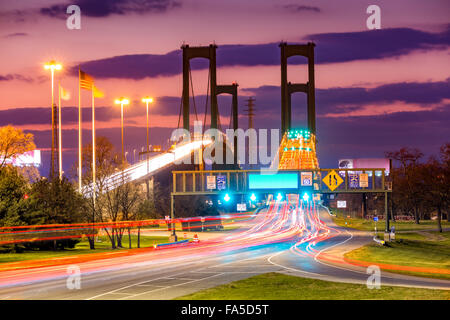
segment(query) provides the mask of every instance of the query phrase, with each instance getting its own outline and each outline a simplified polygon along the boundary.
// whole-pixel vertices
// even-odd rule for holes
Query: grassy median
[[[54,251],[50,250],[29,250],[22,253],[0,253],[0,263],[16,262],[18,261],[33,260],[57,258],[86,254],[108,252],[122,250],[128,250],[128,235],[124,235],[122,241],[123,248],[113,249],[111,247],[111,243],[106,235],[98,237],[99,242],[95,242],[95,250],[90,250],[89,243],[86,238],[76,244],[75,248],[71,249],[57,250]],[[168,242],[168,237],[152,236],[141,236],[140,243],[140,248],[150,247],[155,244]],[[137,235],[131,235],[132,245],[132,249],[137,248]]]
[[[367,231],[373,231],[376,223],[372,220],[357,218],[348,218],[341,216],[336,216],[338,217],[333,217],[333,221],[338,225],[344,227]],[[390,221],[390,226],[395,226],[396,231],[404,231],[427,230],[437,230],[437,222],[430,220],[425,220],[417,224],[413,221]],[[380,231],[384,231],[385,225],[385,221],[380,219],[377,223],[377,229]],[[442,221],[442,228],[450,228],[450,222],[446,221]]]
[[[364,285],[331,282],[304,278],[275,273],[267,273],[227,284],[204,290],[178,298],[180,300],[190,300],[194,299],[203,300],[362,300],[366,299],[397,300],[415,300],[419,299],[432,300],[450,300],[450,292],[443,290],[432,290],[401,287],[383,286],[379,289],[369,289]]]
[[[441,233],[434,231],[403,233],[396,234],[396,240],[389,242],[387,246],[383,246],[373,243],[354,250],[345,254],[345,257],[350,259],[374,263],[425,268],[433,268],[450,270],[450,232],[445,232]],[[450,274],[431,273],[396,270],[386,270],[391,272],[444,279],[450,279]]]

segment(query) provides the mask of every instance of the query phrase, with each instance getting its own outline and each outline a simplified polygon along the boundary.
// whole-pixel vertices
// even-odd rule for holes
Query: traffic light
[[[302,198],[303,198],[303,199],[306,203],[309,199],[309,197],[308,193],[305,192]]]
[[[231,199],[228,193],[226,193],[224,197],[225,202],[227,202]]]
[[[256,197],[254,193],[252,193],[250,199],[250,200],[254,202],[255,200],[256,202]]]
[[[283,199],[283,195],[282,197],[281,193],[278,193],[277,198],[276,196],[277,201],[281,201]]]

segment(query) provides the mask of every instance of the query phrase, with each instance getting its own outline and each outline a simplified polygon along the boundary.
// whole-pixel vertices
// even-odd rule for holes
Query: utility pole
[[[251,98],[247,99],[247,103],[246,105],[247,109],[245,110],[246,114],[248,117],[248,129],[252,128],[253,130],[254,128],[253,117],[255,116],[254,111],[255,103],[254,105],[255,100],[253,97],[249,97]]]

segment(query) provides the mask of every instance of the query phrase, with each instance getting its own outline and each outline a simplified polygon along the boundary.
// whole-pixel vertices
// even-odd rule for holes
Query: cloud
[[[0,81],[10,81],[17,80],[26,82],[30,82],[29,83],[34,81],[32,78],[28,77],[18,74],[8,74],[4,75],[0,75]]]
[[[0,110],[0,126],[11,124],[16,125],[30,125],[47,124],[51,123],[51,109],[50,106],[46,108],[36,107],[16,108],[12,109]],[[100,107],[96,107],[96,120],[101,121],[106,121],[120,117],[120,113],[117,112],[116,108],[108,107]],[[78,123],[78,107],[63,107],[62,119],[65,124]],[[83,116],[83,121],[90,121],[91,117],[91,108],[83,108],[82,114]]]
[[[319,7],[303,5],[293,4],[288,4],[283,6],[283,9],[286,9],[287,11],[294,12],[309,12],[320,13],[321,11],[321,9]]]
[[[352,111],[363,110],[369,106],[378,105],[393,105],[391,113],[401,110],[394,104],[411,105],[426,109],[437,109],[445,106],[446,101],[450,99],[450,78],[445,81],[435,82],[407,82],[382,85],[374,88],[352,87],[316,89],[316,111],[318,117],[325,117],[329,114],[345,118]],[[239,100],[240,113],[242,117],[248,95],[253,95],[256,99],[257,116],[254,121],[258,121],[268,115],[273,118],[273,114],[280,114],[280,88],[276,86],[263,86],[256,88],[242,88]],[[51,108],[23,108],[0,110],[0,125],[29,125],[48,124],[51,118]],[[179,110],[181,102],[181,97],[157,97],[157,103],[152,109],[152,113],[156,115],[167,116],[179,115]],[[121,117],[118,108],[114,106],[96,106],[96,120],[105,122]],[[78,122],[78,108],[74,106],[68,106],[63,109],[62,119],[64,124],[72,124]],[[306,95],[300,93],[292,99],[292,106],[295,114],[300,117],[306,109]],[[231,106],[230,96],[219,95],[218,100],[220,115],[228,118]],[[138,107],[141,103],[140,101],[131,101],[131,107],[127,109],[127,118],[144,116],[143,109]],[[203,119],[205,105],[207,97],[199,94],[196,98],[197,113],[200,119]],[[90,121],[90,108],[83,108],[83,121]],[[192,117],[194,117],[193,103],[191,102]],[[305,108],[299,108],[302,104]]]
[[[440,110],[413,112],[400,112],[386,115],[340,118],[317,118],[318,146],[318,154],[321,167],[336,167],[338,159],[347,158],[384,157],[384,151],[397,150],[404,146],[417,147],[427,155],[437,154],[441,145],[449,141],[450,133],[450,105]],[[142,127],[127,126],[125,133],[125,150],[129,152],[129,158],[131,161],[134,148],[137,154],[145,144],[145,135]],[[63,130],[63,147],[73,149],[63,153],[64,170],[68,170],[77,160],[76,150],[78,139],[77,130]],[[155,127],[151,127],[150,144],[161,144],[167,148],[167,141],[173,129]],[[111,140],[120,153],[121,132],[116,128],[97,129],[97,136],[105,136]],[[35,141],[38,148],[49,148],[51,140],[51,131],[26,131],[35,134]],[[257,122],[257,128],[277,128],[279,124],[272,115]],[[40,169],[43,174],[48,174],[48,167],[50,155],[48,151],[41,154],[44,166]],[[91,131],[87,129],[83,131],[83,141],[88,144],[91,140]],[[246,123],[241,122],[241,126],[245,127]]]
[[[448,124],[450,120],[450,106],[446,105],[445,107],[437,110],[412,112],[400,112],[384,115],[342,118],[317,118],[318,146],[319,159],[321,166],[335,167],[339,158],[353,157],[357,158],[366,157],[383,157],[385,151],[396,150],[405,146],[416,147],[423,151],[427,156],[438,153],[441,145],[449,141],[450,131]]]
[[[442,33],[433,33],[407,28],[401,28],[374,30],[357,32],[313,34],[303,38],[302,42],[312,40],[316,43],[315,60],[317,64],[340,63],[361,60],[390,58],[408,54],[415,50],[425,50],[439,48],[446,48],[450,46],[450,26]],[[168,76],[176,75],[182,72],[182,54],[180,49],[163,54],[146,54],[118,56],[85,62],[81,62],[81,68],[99,78],[118,78],[139,80],[147,77]],[[269,43],[265,44],[245,45],[227,45],[219,46],[217,52],[217,67],[242,66],[270,66],[279,65],[280,50],[277,43]],[[204,59],[193,59],[190,66],[194,70],[207,69],[208,65]],[[301,57],[293,57],[289,59],[289,64],[305,64],[307,60]],[[77,72],[74,67],[73,72]]]
[[[390,104],[400,102],[407,104],[417,104],[425,107],[434,104],[442,103],[446,99],[450,99],[450,78],[444,81],[434,82],[405,82],[382,85],[374,88],[352,87],[342,87],[323,89],[316,89],[316,111],[318,115],[324,115],[328,113],[340,113],[343,115],[348,112],[360,109],[367,105],[380,104]],[[258,108],[260,112],[271,112],[275,106],[280,106],[280,86],[262,86],[257,88],[245,88],[240,89],[247,94],[252,94],[256,97]],[[299,93],[298,95],[304,96],[305,105],[306,107],[306,95]],[[293,99],[293,108],[295,108],[294,97]]]
[[[132,13],[140,14],[151,13],[162,13],[174,8],[180,7],[181,3],[175,0],[94,0],[96,1],[88,0],[77,0],[69,3],[53,5],[49,7],[40,8],[40,13],[43,15],[60,18],[64,18],[67,17],[66,10],[69,5],[74,4],[80,7],[82,15],[99,18],[102,17],[106,17],[112,15],[124,15]]]

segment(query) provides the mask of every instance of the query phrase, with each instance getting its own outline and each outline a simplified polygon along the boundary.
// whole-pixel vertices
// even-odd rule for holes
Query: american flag
[[[94,81],[93,77],[79,69],[79,83],[81,88],[84,89],[88,90],[92,90],[93,86],[93,81]]]

